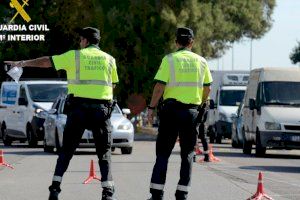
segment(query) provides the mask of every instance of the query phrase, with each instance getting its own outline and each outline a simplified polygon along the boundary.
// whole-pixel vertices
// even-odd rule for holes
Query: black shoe
[[[112,188],[104,188],[102,192],[102,200],[117,200],[114,196],[114,189]]]
[[[103,194],[102,196],[102,200],[117,200],[115,197],[106,195],[107,194]]]
[[[206,153],[204,156],[204,161],[206,162],[210,162],[209,157],[208,153],[207,155]]]
[[[163,200],[163,196],[152,196],[148,199],[146,200]]]
[[[176,200],[187,200],[188,193],[186,192],[179,191],[177,190],[175,194]]]
[[[50,193],[49,198],[49,200],[59,200],[58,196],[61,190],[59,189],[61,188],[53,188],[51,185],[49,188]]]

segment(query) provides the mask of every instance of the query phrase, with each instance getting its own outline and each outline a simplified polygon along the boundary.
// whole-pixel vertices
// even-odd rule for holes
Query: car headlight
[[[265,128],[268,130],[281,130],[281,125],[279,123],[271,122],[265,122]]]
[[[38,108],[36,109],[35,110],[36,115],[37,114],[43,111],[43,109]]]
[[[130,124],[122,124],[120,125],[119,125],[117,129],[122,130],[129,130],[131,128]]]

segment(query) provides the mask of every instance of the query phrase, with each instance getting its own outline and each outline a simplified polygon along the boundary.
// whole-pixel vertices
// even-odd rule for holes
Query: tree
[[[116,96],[121,105],[125,105],[129,95],[135,93],[142,94],[146,99],[150,98],[153,85],[153,78],[159,66],[163,56],[176,50],[174,45],[176,26],[186,26],[192,28],[195,34],[195,40],[194,51],[207,58],[216,58],[222,55],[231,44],[246,37],[254,39],[260,38],[271,28],[272,22],[271,16],[275,5],[275,0],[246,0],[242,1],[236,0],[155,0],[115,0],[111,1],[83,0],[43,0],[33,4],[27,8],[32,18],[33,23],[47,23],[51,30],[47,35],[47,42],[41,43],[35,43],[29,46],[22,43],[10,43],[0,44],[0,50],[4,53],[0,55],[0,61],[6,59],[22,59],[36,57],[42,55],[58,54],[72,48],[78,48],[76,38],[73,30],[78,27],[91,26],[99,27],[101,34],[101,48],[115,57],[117,61],[120,83],[116,90]],[[9,13],[9,9],[1,8],[5,10]]]
[[[295,64],[300,63],[300,42],[298,42],[298,45],[293,49],[291,55],[290,53],[290,58],[293,64]]]

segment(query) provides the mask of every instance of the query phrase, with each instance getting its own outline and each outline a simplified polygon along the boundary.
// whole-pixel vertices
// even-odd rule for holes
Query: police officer
[[[176,34],[176,40],[177,52],[165,56],[155,77],[156,85],[155,85],[150,105],[148,107],[148,117],[150,122],[153,118],[153,112],[161,96],[163,95],[163,104],[160,113],[160,121],[156,145],[156,161],[153,170],[151,179],[150,190],[152,200],[163,200],[164,186],[166,179],[168,160],[176,141],[178,135],[180,139],[181,155],[181,164],[180,177],[175,195],[177,200],[183,200],[187,199],[188,191],[190,185],[193,159],[194,147],[196,143],[198,132],[198,126],[197,117],[198,113],[197,109],[201,103],[206,101],[210,91],[210,86],[212,79],[208,65],[205,59],[196,54],[191,51],[194,40],[194,35],[192,30],[188,28],[178,28]]]
[[[51,186],[49,187],[50,193],[49,200],[57,200],[63,175],[67,169],[70,161],[79,143],[85,129],[92,130],[101,173],[102,196],[102,200],[114,200],[114,184],[111,171],[111,127],[110,116],[112,109],[113,87],[118,81],[115,59],[108,54],[100,50],[98,46],[100,39],[100,31],[92,27],[87,27],[79,30],[81,50],[71,50],[63,54],[50,57],[41,57],[36,59],[23,61],[6,61],[13,66],[25,67],[26,66],[47,68],[54,66],[57,70],[62,69],[66,70],[68,82],[68,109],[66,127],[65,125],[63,140],[63,146],[58,158]]]

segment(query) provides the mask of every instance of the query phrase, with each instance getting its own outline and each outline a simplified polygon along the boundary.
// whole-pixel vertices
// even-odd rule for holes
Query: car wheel
[[[2,132],[2,139],[5,146],[11,146],[12,142],[12,138],[10,138],[7,134],[7,130],[5,126],[6,125],[2,126],[1,130]]]
[[[252,150],[252,142],[251,141],[247,141],[245,135],[245,130],[243,129],[244,138],[243,145],[243,153],[246,154],[250,155]]]
[[[261,143],[260,134],[259,130],[257,130],[256,135],[256,140],[255,155],[257,157],[263,157],[266,153],[266,147],[263,147]]]
[[[43,144],[44,152],[51,153],[55,152],[54,151],[54,147],[52,146],[48,146],[45,139],[44,140]]]
[[[31,147],[36,147],[38,142],[37,139],[37,138],[34,133],[32,129],[33,128],[28,127],[30,128],[27,128],[27,140],[30,148]]]
[[[59,137],[57,129],[56,128],[55,135],[55,140],[56,152],[57,154],[61,152],[62,147],[60,146]]]
[[[134,148],[130,147],[124,147],[122,148],[121,149],[121,153],[124,154],[131,154],[132,153],[132,149]]]

